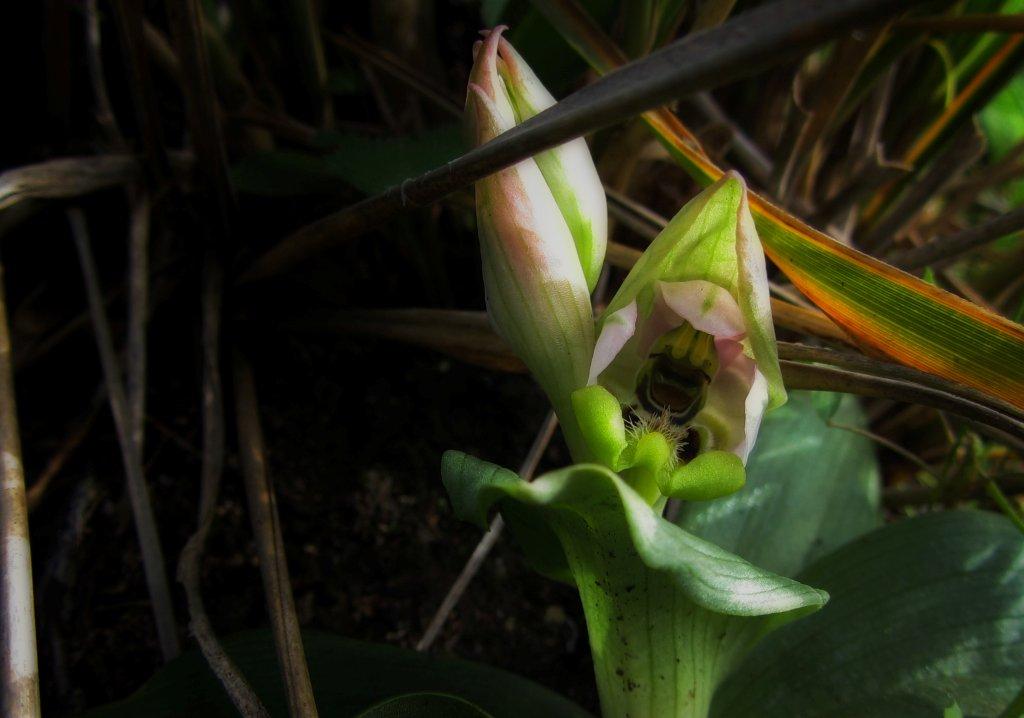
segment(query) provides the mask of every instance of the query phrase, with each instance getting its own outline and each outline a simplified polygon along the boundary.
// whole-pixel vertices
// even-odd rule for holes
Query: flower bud
[[[590,292],[594,289],[603,264],[607,242],[607,207],[605,193],[585,140],[581,137],[538,154],[534,158],[570,229]],[[507,89],[518,123],[523,122],[554,105],[556,101],[508,41],[501,37],[498,47],[498,69]]]
[[[570,226],[535,158],[529,158],[476,182],[476,207],[488,312],[495,327],[538,380],[551,399],[572,449],[577,431],[570,396],[575,389],[586,386],[594,343],[594,325],[587,279]],[[498,27],[477,46],[465,111],[475,144],[483,144],[511,128],[518,122],[512,91],[499,70],[506,63],[499,54],[502,30]],[[598,182],[588,157],[590,172],[582,183]],[[514,75],[521,76],[526,65],[516,58]],[[588,262],[592,262],[596,239],[587,244]],[[548,163],[564,170],[568,165],[561,160]],[[603,261],[603,232],[597,265]],[[535,97],[535,87],[520,97]],[[568,175],[562,174],[563,186]]]
[[[748,206],[745,182],[732,172],[687,204],[648,248],[627,277],[602,318],[590,373],[590,383],[600,385],[652,426],[662,426],[677,437],[677,467],[660,475],[659,486],[663,494],[691,499],[706,499],[736,490],[743,484],[743,468],[756,437],[764,411],[785,403],[786,396],[779,368],[764,258]]]

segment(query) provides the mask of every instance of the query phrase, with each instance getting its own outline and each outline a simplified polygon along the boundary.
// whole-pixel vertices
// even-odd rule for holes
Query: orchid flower
[[[606,241],[607,217],[603,190],[584,140],[580,138],[518,163],[476,182],[476,204],[488,313],[495,328],[534,375],[551,400],[575,455],[582,451],[569,398],[574,390],[586,386],[594,343],[594,324],[589,295],[603,261]],[[478,43],[467,95],[466,116],[474,144],[484,144],[555,102],[502,35],[500,26]]]
[[[746,185],[739,176],[731,172],[686,205],[642,255],[603,315],[589,374],[591,388],[577,392],[573,400],[592,451],[617,472],[638,463],[615,405],[629,406],[641,427],[663,435],[670,449],[675,444],[675,456],[652,473],[641,493],[695,499],[714,498],[742,487],[745,463],[755,441],[764,411],[785,403],[786,395],[780,372],[770,306],[765,261],[748,206]]]

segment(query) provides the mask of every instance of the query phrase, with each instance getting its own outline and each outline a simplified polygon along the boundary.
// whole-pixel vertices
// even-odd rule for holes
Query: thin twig
[[[41,716],[29,528],[23,468],[14,392],[12,358],[2,275],[3,271],[0,266],[0,470],[3,476],[0,491],[0,527],[3,537],[0,559],[0,677],[0,705],[3,715],[12,718],[37,718]]]
[[[142,459],[133,440],[130,422],[130,412],[118,360],[114,350],[84,216],[78,208],[71,208],[67,214],[80,260],[98,350],[105,378],[110,406],[118,436],[127,480],[128,493],[141,550],[147,586],[152,604],[161,650],[165,660],[175,657],[180,650],[165,566],[148,489],[143,472]]]
[[[910,506],[926,505],[941,502],[944,498],[936,487],[924,486],[911,486],[907,487],[888,487],[883,490],[883,503],[891,509],[898,509]],[[1002,490],[1015,494],[1024,491],[1024,474],[1007,474],[990,479],[996,481]],[[975,483],[962,495],[953,497],[963,499],[976,498],[985,493],[985,483]]]
[[[1013,234],[1024,230],[1024,207],[1020,207],[979,225],[965,229],[950,236],[938,238],[919,247],[907,250],[894,256],[891,261],[897,266],[908,269],[915,269],[929,265],[941,266],[978,247],[1007,235]]]
[[[238,712],[246,718],[267,718],[269,713],[217,639],[202,599],[200,567],[206,539],[213,523],[225,458],[224,417],[220,362],[222,279],[219,265],[212,254],[207,257],[204,267],[202,298],[203,380],[202,392],[203,436],[200,494],[197,529],[184,546],[179,559],[177,577],[185,590],[190,618],[190,628],[208,664],[224,688]]]
[[[906,459],[928,474],[941,481],[941,477],[922,459],[897,443],[883,436],[861,427],[839,423],[830,420],[826,422],[829,427],[850,432],[868,439],[890,450]]]
[[[451,613],[456,606],[499,538],[504,528],[504,522],[500,514],[492,522],[489,528],[472,553],[432,618],[424,634],[416,646],[417,651],[427,651],[433,644]],[[557,418],[553,412],[549,412],[540,427],[528,452],[519,469],[519,474],[526,482],[531,480],[557,426]]]
[[[282,670],[290,715],[294,718],[315,718],[317,711],[291,588],[275,495],[267,466],[252,369],[237,350],[234,359],[234,384],[237,430],[248,502],[279,665]]]
[[[721,26],[685,38],[598,79],[543,112],[451,162],[298,230],[247,267],[242,280],[254,280],[282,272],[316,253],[378,225],[405,209],[429,204],[496,171],[546,149],[665,104],[687,94],[707,89],[791,58],[839,33],[848,32],[852,23],[863,22],[893,12],[905,3],[888,0],[838,0],[815,6],[815,12],[809,12],[803,0],[779,0],[747,11]]]

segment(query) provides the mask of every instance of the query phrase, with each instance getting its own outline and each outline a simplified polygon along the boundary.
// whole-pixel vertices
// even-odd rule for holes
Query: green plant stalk
[[[568,559],[584,610],[603,716],[614,718],[629,716],[658,716],[682,718],[707,716],[713,694],[721,675],[743,654],[731,643],[725,642],[727,619],[695,606],[674,585],[670,576],[653,572],[634,554],[608,542],[598,529],[571,524],[580,521],[569,519],[564,527],[554,526]]]

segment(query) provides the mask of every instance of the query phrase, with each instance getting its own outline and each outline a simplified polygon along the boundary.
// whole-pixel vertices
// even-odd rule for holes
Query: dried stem
[[[204,268],[202,299],[203,382],[202,391],[203,445],[198,523],[196,531],[185,544],[179,559],[177,577],[185,590],[190,618],[190,628],[208,664],[224,688],[238,712],[246,718],[269,718],[269,713],[217,639],[203,603],[201,588],[201,561],[206,539],[213,522],[225,458],[225,436],[223,397],[220,367],[222,280],[220,267],[215,258],[208,254]]]
[[[318,715],[304,653],[301,633],[292,595],[275,495],[267,466],[252,370],[241,354],[236,352],[234,360],[234,382],[237,430],[247,496],[279,664],[282,668],[290,716],[294,718],[311,718]]]
[[[149,270],[148,250],[150,229],[151,207],[147,193],[139,188],[128,191],[133,201],[130,220],[129,245],[128,309],[126,349],[127,368],[125,383],[128,405],[128,413],[133,442],[140,458],[144,451],[145,404],[146,388],[146,328],[148,316]]]
[[[114,350],[84,216],[78,208],[68,209],[68,216],[80,260],[95,336],[106,383],[110,406],[118,436],[127,480],[128,493],[141,550],[147,586],[152,604],[161,650],[165,660],[175,657],[180,650],[165,566],[148,489],[144,475],[141,455],[133,439],[130,420],[130,412],[117,356]]]
[[[492,522],[489,528],[472,553],[432,618],[424,634],[416,646],[417,651],[427,651],[433,644],[451,613],[456,606],[501,535],[504,527],[504,522],[500,514]],[[519,476],[528,482],[532,479],[538,464],[552,437],[557,424],[557,418],[553,412],[549,412],[537,433],[531,446],[519,470]]]
[[[37,718],[41,716],[30,544],[26,496],[14,391],[12,357],[3,286],[2,271],[0,266],[0,468],[3,482],[0,488],[0,529],[3,539],[0,555],[0,664],[2,671],[0,690],[2,714],[11,718]]]

